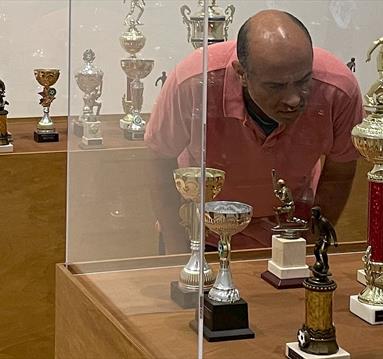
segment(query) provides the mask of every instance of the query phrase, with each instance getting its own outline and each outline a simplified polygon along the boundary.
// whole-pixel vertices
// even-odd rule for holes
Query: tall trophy
[[[75,134],[82,137],[82,145],[87,146],[97,146],[102,145],[103,141],[101,130],[101,123],[98,116],[99,116],[102,104],[97,101],[102,94],[103,76],[103,71],[97,68],[93,63],[95,59],[95,54],[91,49],[87,49],[83,54],[84,66],[76,72],[75,77],[78,86],[83,93],[84,91],[83,100],[84,104],[81,115],[73,121],[74,131]],[[96,108],[96,113],[94,112],[94,108]]]
[[[352,138],[354,146],[357,148],[361,155],[374,165],[373,169],[368,173],[369,190],[368,201],[368,237],[367,241],[368,247],[363,257],[366,287],[357,295],[350,296],[350,311],[371,324],[383,324],[383,50],[381,46],[377,59],[379,78],[371,87],[365,97],[365,103],[364,107],[367,113],[367,117],[359,124],[354,127],[352,131]],[[383,45],[383,37],[373,42],[372,46],[368,51],[367,60],[369,61],[371,57],[371,53],[378,47]]]
[[[255,334],[249,327],[247,302],[240,297],[239,291],[234,285],[230,268],[231,242],[231,236],[244,230],[251,220],[253,211],[251,206],[240,202],[224,201],[214,201],[205,203],[205,224],[208,229],[220,236],[220,240],[218,244],[218,251],[220,263],[219,271],[213,286],[208,293],[204,297],[204,320],[203,335],[209,341],[221,341],[254,338]],[[191,326],[196,327],[195,321]]]
[[[5,86],[4,82],[0,79],[0,152],[13,152],[13,146],[12,141],[13,143],[12,135],[8,132],[7,127],[7,118],[8,112],[5,108],[6,105],[9,105],[8,101],[5,100]]]
[[[297,342],[289,343],[286,344],[286,356],[291,359],[338,358],[344,359],[350,358],[350,354],[345,351],[338,346],[336,338],[336,331],[333,322],[333,296],[337,286],[334,280],[328,278],[332,275],[329,271],[328,257],[327,253],[328,249],[331,244],[337,245],[337,239],[335,231],[330,222],[322,215],[319,206],[312,208],[312,215],[311,222],[313,231],[317,236],[314,252],[316,261],[314,265],[310,268],[312,275],[303,282],[305,290],[305,322],[297,334]]]
[[[217,0],[209,0],[208,11],[208,45],[228,40],[228,31],[229,25],[233,22],[233,18],[235,11],[235,7],[231,4],[224,10],[217,5]],[[197,0],[200,8],[196,13],[191,14],[191,10],[187,5],[183,5],[180,10],[183,18],[183,22],[187,27],[187,41],[192,43],[193,47],[196,49],[203,46],[204,30],[204,20],[205,16],[204,7],[204,0]]]
[[[120,121],[120,127],[124,132],[124,136],[130,140],[143,140],[146,124],[141,113],[143,102],[143,96],[144,86],[141,80],[147,77],[152,71],[154,64],[154,60],[150,60],[137,58],[137,54],[144,48],[146,39],[142,32],[137,27],[142,25],[140,20],[143,13],[145,4],[144,0],[130,0],[130,10],[126,17],[124,22],[128,29],[120,36],[120,43],[123,48],[130,56],[126,59],[121,60],[121,66],[127,77],[127,89],[122,99],[122,103],[125,115]],[[137,8],[139,13],[135,15]]]
[[[51,104],[55,98],[56,92],[55,88],[51,87],[56,83],[59,77],[60,73],[59,69],[35,69],[34,72],[35,77],[39,84],[43,86],[43,90],[39,94],[41,98],[39,103],[43,106],[43,116],[39,122],[38,122],[36,131],[34,133],[34,140],[37,142],[57,142],[59,139],[59,134],[55,130],[55,126],[49,114]]]
[[[268,261],[268,269],[260,275],[263,279],[278,289],[293,288],[303,287],[303,280],[310,275],[309,269],[306,263],[306,242],[301,233],[308,230],[307,222],[294,216],[295,208],[294,200],[291,191],[284,180],[277,177],[276,171],[272,169],[272,178],[274,193],[280,202],[280,206],[274,208],[277,225],[272,229],[273,233],[272,238],[272,259]]]
[[[186,231],[188,232],[191,244],[191,255],[189,261],[181,270],[178,281],[171,282],[171,298],[179,305],[184,308],[195,308],[198,300],[199,278],[200,268],[203,268],[204,278],[203,286],[205,291],[209,290],[213,285],[215,277],[213,272],[205,259],[201,266],[199,257],[200,245],[200,216],[198,210],[199,204],[201,200],[200,195],[200,185],[201,169],[197,167],[188,167],[174,170],[174,178],[176,187],[179,192],[186,201],[180,208],[180,216]],[[205,195],[206,201],[211,201],[218,195],[223,186],[225,178],[225,172],[221,170],[211,168],[207,168],[206,171]]]

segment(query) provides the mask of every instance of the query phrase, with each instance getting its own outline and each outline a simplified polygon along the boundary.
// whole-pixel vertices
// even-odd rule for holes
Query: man
[[[332,223],[336,222],[348,197],[356,167],[357,153],[352,144],[350,133],[353,126],[361,121],[363,115],[361,94],[356,80],[345,65],[325,50],[312,48],[310,35],[302,23],[290,14],[275,10],[265,10],[250,18],[240,29],[237,42],[227,42],[209,46],[206,158],[207,166],[225,170],[226,176],[224,187],[217,199],[242,201],[254,206],[254,219],[238,240],[233,239],[233,248],[244,248],[270,245],[273,208],[276,204],[272,186],[271,173],[274,168],[292,191],[298,214],[298,207],[311,207],[315,200]],[[163,157],[177,159],[179,167],[200,164],[200,124],[197,118],[201,112],[201,92],[198,88],[201,65],[201,51],[197,50],[177,66],[168,78],[155,107],[148,125],[145,140],[149,147]],[[164,226],[168,215],[163,210],[162,216]],[[302,215],[308,219],[311,211],[307,210]],[[325,158],[322,170],[320,158]]]

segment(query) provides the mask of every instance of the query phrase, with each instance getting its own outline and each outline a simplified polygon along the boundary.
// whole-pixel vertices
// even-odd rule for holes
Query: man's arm
[[[335,225],[339,217],[343,210],[349,196],[351,190],[352,184],[356,169],[356,160],[345,162],[335,162],[326,158],[321,174],[315,199],[315,205],[320,206],[321,210],[332,224]]]

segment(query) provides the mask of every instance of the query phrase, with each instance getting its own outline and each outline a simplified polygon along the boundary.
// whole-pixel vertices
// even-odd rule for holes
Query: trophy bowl
[[[130,59],[125,59],[121,60],[121,67],[124,71],[128,78],[132,80],[137,79],[142,79],[148,76],[151,72],[153,68],[154,64],[154,60],[149,60],[133,58],[128,58]]]
[[[134,55],[144,48],[146,41],[146,39],[144,35],[138,30],[134,27],[123,33],[119,38],[121,47],[127,52],[132,55]]]
[[[80,72],[75,75],[75,77],[77,84],[81,91],[85,93],[90,93],[95,90],[95,89],[101,85],[103,76],[99,73],[92,73]]]
[[[201,168],[197,167],[187,167],[185,168],[180,168],[173,171],[174,178],[177,189],[184,199],[191,200],[195,202],[200,202],[200,190],[199,181],[201,174]],[[222,190],[225,179],[225,172],[221,170],[212,168],[206,168],[206,187],[205,193],[206,201],[210,201],[214,199],[218,194]]]
[[[231,236],[242,231],[251,221],[253,210],[252,206],[240,202],[224,201],[214,201],[205,203],[205,225],[212,231],[221,236]]]
[[[56,69],[35,69],[34,72],[35,77],[39,84],[45,87],[49,87],[53,85],[57,82],[58,79],[60,74],[60,70]]]

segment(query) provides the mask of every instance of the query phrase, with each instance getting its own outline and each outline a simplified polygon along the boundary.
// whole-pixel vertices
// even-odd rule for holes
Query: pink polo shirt
[[[271,177],[271,169],[276,169],[279,178],[283,178],[292,191],[296,203],[303,202],[315,192],[320,171],[319,160],[322,155],[334,161],[345,162],[356,159],[358,155],[351,142],[351,128],[363,119],[362,100],[357,81],[349,69],[329,52],[318,48],[314,48],[313,84],[308,104],[303,114],[292,124],[287,127],[281,123],[268,137],[248,114],[245,107],[241,85],[231,65],[236,58],[236,41],[231,41],[209,46],[208,107],[206,151],[207,166],[225,170],[226,176],[224,187],[217,199],[241,201],[254,206],[254,217],[264,217],[273,216],[273,207],[279,203],[273,193]],[[200,118],[202,111],[202,91],[201,86],[202,50],[196,50],[177,66],[167,79],[154,108],[144,137],[148,146],[165,157],[176,157],[180,167],[200,164],[201,142]]]

